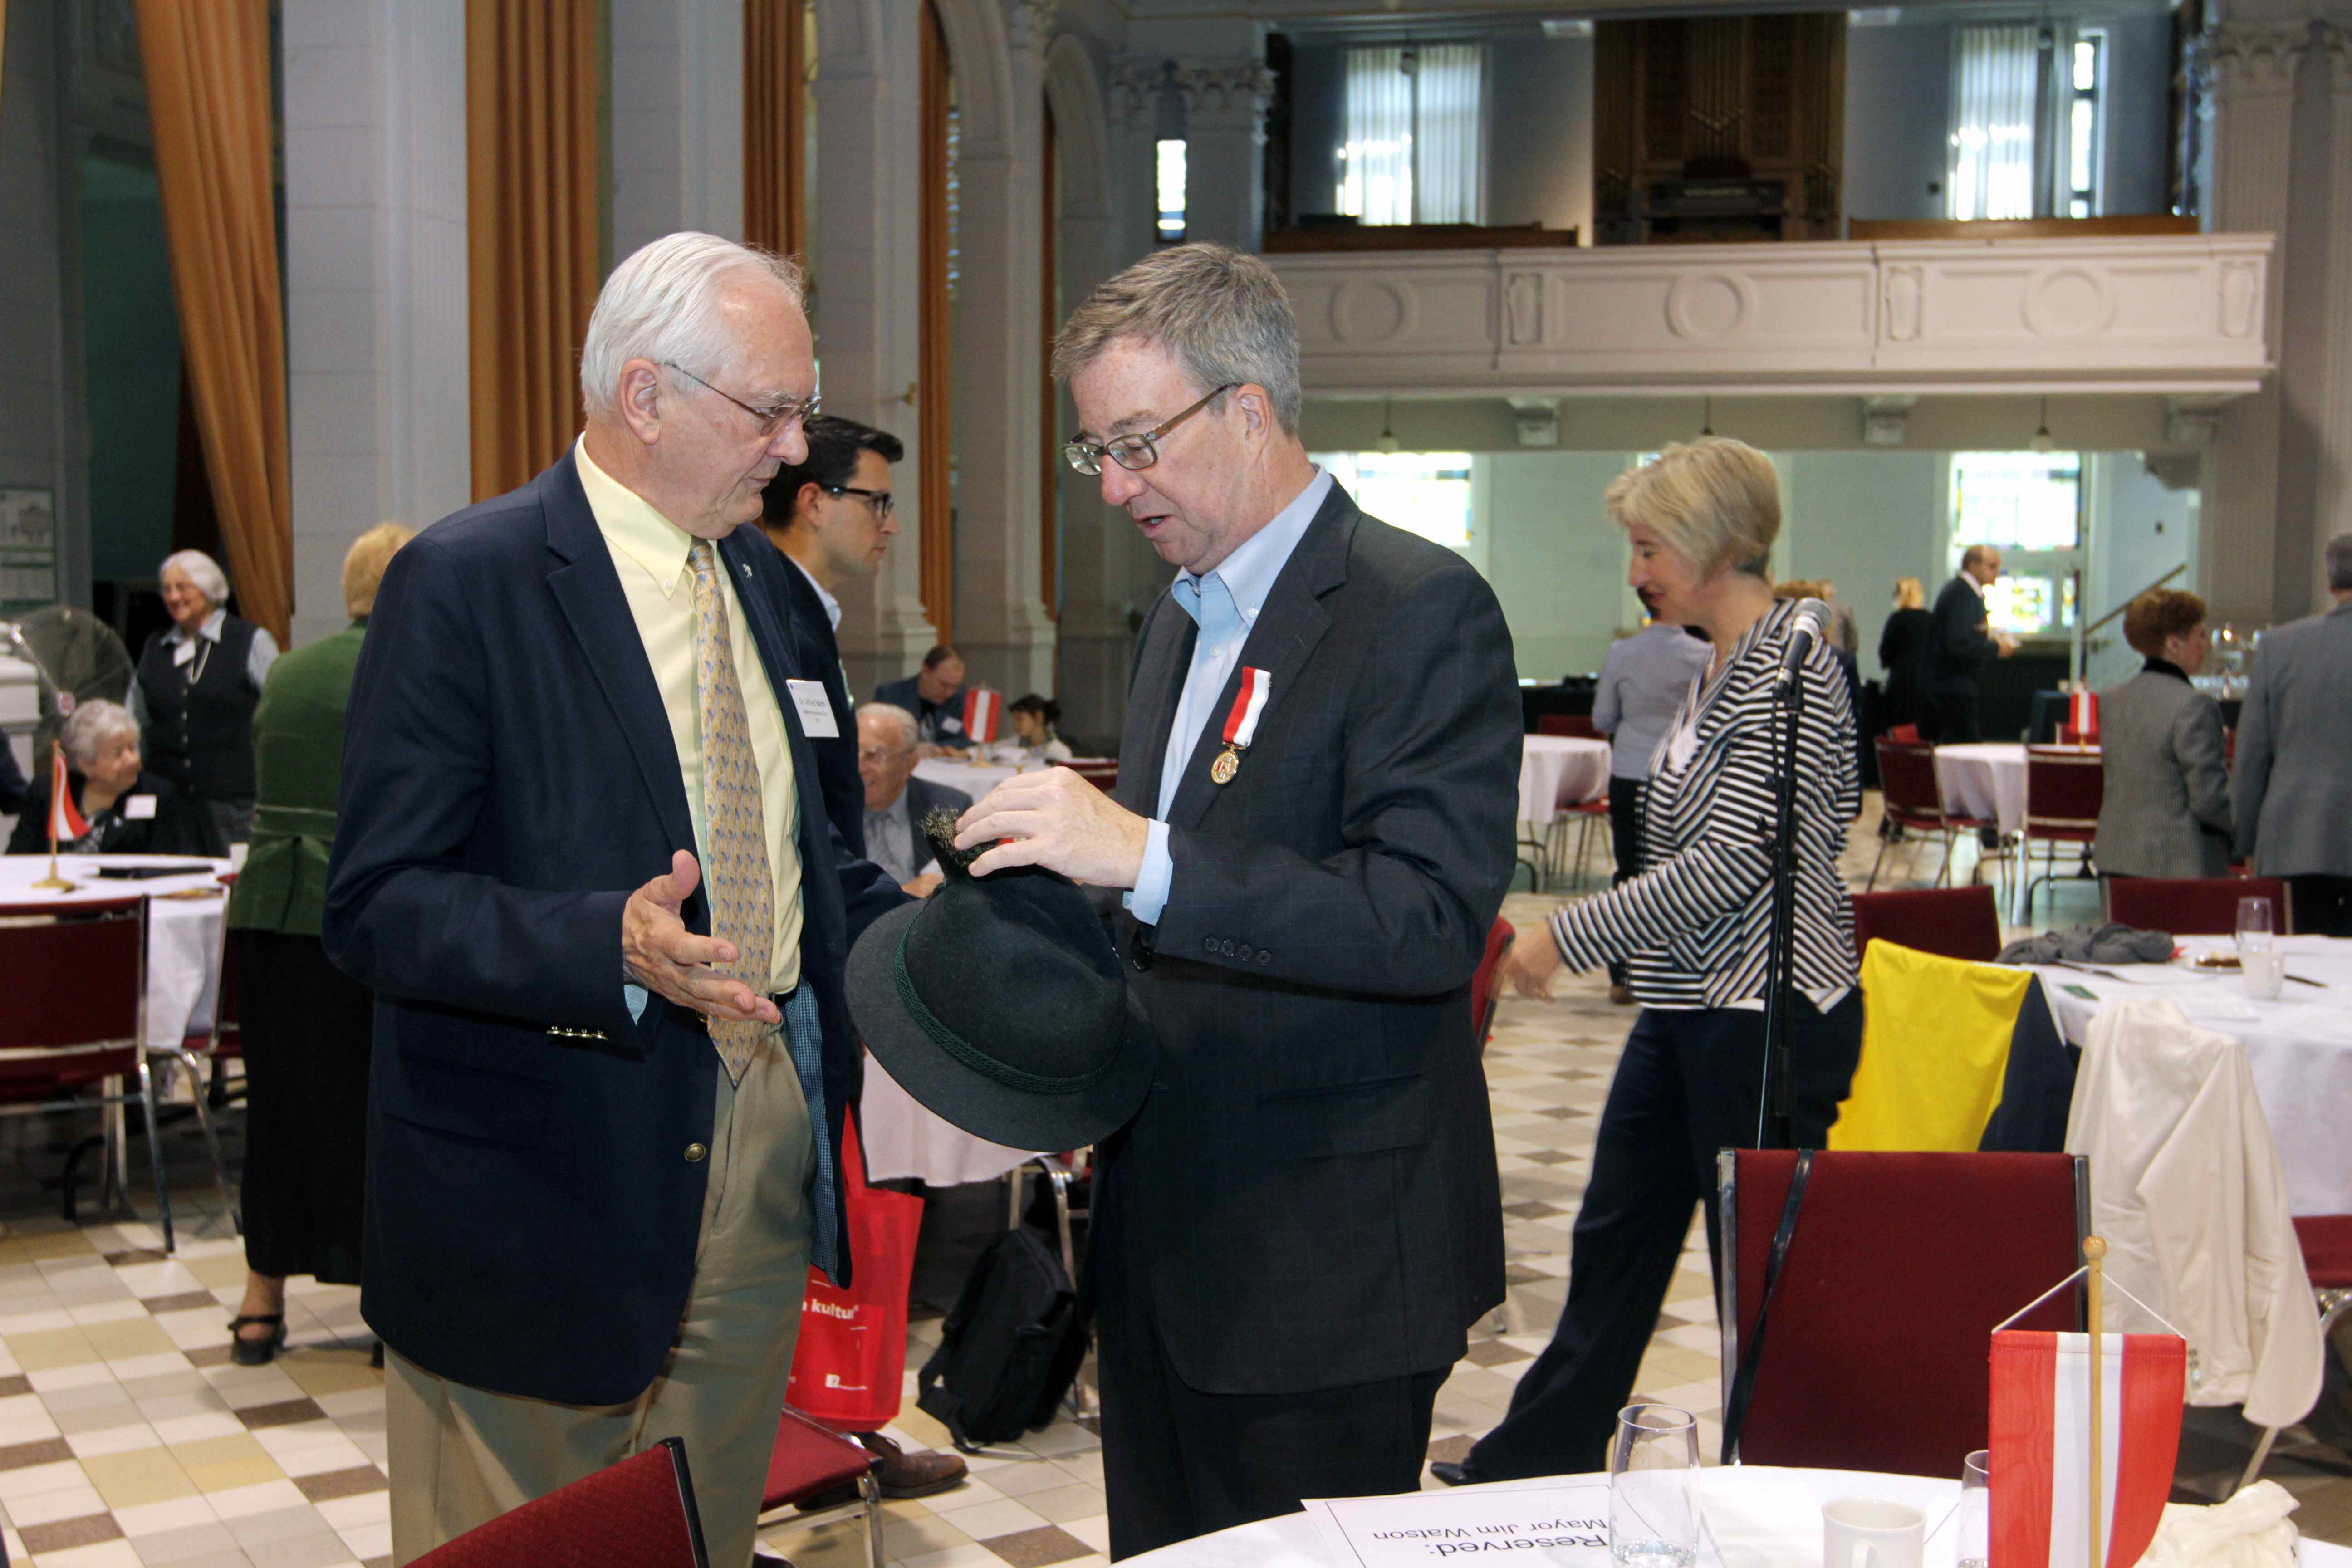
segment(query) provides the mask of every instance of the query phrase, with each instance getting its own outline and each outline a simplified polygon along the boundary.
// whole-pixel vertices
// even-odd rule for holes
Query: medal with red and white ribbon
[[[1223,730],[1224,747],[1211,766],[1211,780],[1220,786],[1228,784],[1237,775],[1242,758],[1252,742],[1257,723],[1270,696],[1271,676],[1267,670],[1244,666],[1236,696]]]

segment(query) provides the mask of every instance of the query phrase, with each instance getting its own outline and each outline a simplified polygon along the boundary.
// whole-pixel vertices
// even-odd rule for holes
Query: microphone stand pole
[[[1804,692],[1801,668],[1782,676],[1776,693],[1778,759],[1771,837],[1771,900],[1765,994],[1765,1058],[1757,1146],[1767,1149],[1793,1148],[1793,1038],[1795,887],[1798,861],[1794,805]]]

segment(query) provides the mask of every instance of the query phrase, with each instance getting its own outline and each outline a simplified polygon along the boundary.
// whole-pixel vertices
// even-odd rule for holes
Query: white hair
[[[164,559],[158,569],[158,577],[175,569],[187,577],[193,585],[216,607],[224,605],[229,594],[228,581],[223,570],[214,559],[205,552],[191,549],[174,552]]]
[[[609,416],[616,411],[618,383],[624,365],[634,358],[671,364],[705,378],[719,374],[734,346],[720,317],[721,284],[736,275],[764,279],[782,287],[798,307],[805,304],[801,269],[788,258],[709,234],[679,231],[647,243],[620,263],[604,283],[588,323],[580,363],[584,406],[590,415]]]
[[[919,734],[917,720],[914,715],[904,709],[892,704],[870,701],[858,707],[855,714],[859,721],[871,715],[896,735],[898,749],[902,751],[914,748],[919,743]]]
[[[94,699],[79,703],[61,727],[59,741],[71,765],[84,772],[95,762],[103,747],[114,737],[126,732],[136,735],[137,725],[124,706],[108,700]]]

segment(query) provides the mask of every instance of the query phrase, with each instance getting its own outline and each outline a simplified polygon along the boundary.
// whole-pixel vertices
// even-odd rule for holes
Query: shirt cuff
[[[1158,925],[1171,888],[1172,866],[1169,847],[1169,827],[1166,822],[1154,819],[1148,824],[1147,844],[1135,888],[1122,897],[1126,908],[1141,924]]]

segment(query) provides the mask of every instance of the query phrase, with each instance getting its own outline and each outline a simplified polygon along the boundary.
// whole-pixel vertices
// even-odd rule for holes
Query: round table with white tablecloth
[[[1561,808],[1597,799],[1607,795],[1612,756],[1611,743],[1598,738],[1530,734],[1523,736],[1523,754],[1519,780],[1519,821],[1548,825]]]
[[[2093,1017],[2108,1004],[2136,994],[2172,1001],[2196,1026],[2236,1038],[2245,1050],[2254,1086],[2285,1174],[2290,1211],[2297,1215],[2352,1215],[2352,1142],[2344,1131],[2352,1121],[2352,940],[2298,936],[2277,938],[2290,976],[2275,1001],[2252,1000],[2238,972],[2199,970],[2187,963],[2103,966],[2102,973],[2077,968],[2037,967],[2059,1028],[2071,1044],[2084,1044]],[[2183,937],[2179,945],[2190,954],[2233,948],[2229,937]]]
[[[1939,789],[1947,810],[1955,815],[1996,821],[2004,837],[2021,831],[2025,805],[2025,746],[2020,743],[1983,742],[1937,746],[1934,755]]]
[[[1025,770],[1013,765],[960,762],[943,758],[927,758],[917,763],[914,775],[935,784],[962,792],[977,802],[998,784]]]
[[[67,909],[140,896],[149,900],[143,1038],[148,1047],[177,1047],[191,1030],[210,1028],[219,970],[226,896],[217,878],[230,863],[191,857],[60,854],[57,858],[60,877],[75,885],[69,892],[36,889],[32,884],[48,876],[48,856],[0,856],[0,905],[15,910]],[[100,868],[169,868],[183,873],[146,879],[100,876]]]

